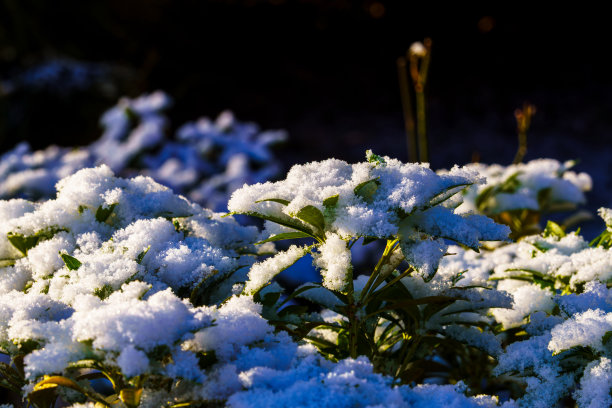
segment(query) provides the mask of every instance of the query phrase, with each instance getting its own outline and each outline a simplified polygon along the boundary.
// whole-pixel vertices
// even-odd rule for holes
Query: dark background
[[[440,4],[425,8],[409,1],[327,1],[237,0],[231,1],[173,0],[51,1],[35,0],[0,0],[0,80],[13,80],[32,67],[53,58],[68,58],[105,67],[107,75],[102,86],[74,89],[59,80],[59,87],[22,87],[0,96],[0,153],[27,139],[37,149],[53,143],[66,146],[88,143],[99,137],[98,116],[122,95],[134,96],[161,88],[176,100],[169,114],[174,127],[202,116],[215,116],[224,109],[232,109],[239,119],[257,122],[264,128],[287,128],[291,141],[278,153],[285,165],[332,157],[355,161],[362,160],[365,149],[407,160],[395,60],[414,42],[430,36],[434,43],[428,87],[430,152],[431,167],[440,168],[468,162],[478,156],[482,162],[510,164],[517,148],[513,110],[528,100],[538,108],[530,131],[527,158],[583,159],[579,169],[592,174],[597,192],[591,194],[592,208],[610,204],[611,175],[612,87],[609,58],[610,28],[607,14],[591,8],[588,15],[560,7],[537,14],[527,3],[511,2],[503,12],[483,8],[476,11]]]

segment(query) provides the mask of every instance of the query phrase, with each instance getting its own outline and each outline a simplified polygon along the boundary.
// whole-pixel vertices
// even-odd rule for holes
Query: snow
[[[249,171],[249,162],[273,162],[270,144],[283,138],[282,134],[264,133],[224,112],[215,122],[203,118],[182,128],[175,143],[150,152],[164,140],[167,121],[161,112],[170,102],[164,94],[156,93],[133,100],[126,99],[104,116],[105,134],[96,144],[70,155],[56,147],[33,153],[24,145],[0,159],[0,194],[47,198],[37,203],[17,198],[0,202],[0,348],[11,356],[25,352],[26,391],[46,374],[70,375],[69,364],[89,359],[130,379],[155,377],[172,379],[170,387],[144,387],[141,407],[160,407],[168,401],[198,400],[225,404],[230,407],[378,407],[433,406],[500,407],[498,396],[475,395],[463,385],[403,384],[379,373],[365,356],[327,361],[309,341],[296,341],[273,324],[271,307],[256,303],[256,292],[286,294],[274,277],[310,252],[323,281],[290,300],[298,303],[304,299],[322,308],[284,323],[299,324],[300,318],[342,323],[342,302],[331,291],[347,292],[352,286],[356,303],[370,276],[361,274],[350,246],[365,236],[387,240],[392,249],[388,265],[379,270],[382,277],[396,276],[409,265],[416,271],[396,282],[413,298],[452,297],[455,302],[424,317],[428,305],[416,305],[415,334],[456,341],[482,350],[498,363],[492,373],[525,384],[525,394],[501,406],[549,407],[573,396],[579,407],[610,406],[612,306],[612,257],[605,247],[592,247],[578,234],[530,236],[509,244],[509,229],[484,216],[519,208],[543,211],[538,197],[545,194],[549,204],[581,204],[592,183],[587,175],[569,171],[570,164],[545,159],[507,167],[472,165],[436,173],[423,164],[407,164],[369,152],[366,162],[351,164],[335,159],[294,166],[283,181],[265,182],[272,173],[236,190],[229,203],[229,211],[268,217],[263,231],[201,207],[143,174],[129,179],[117,177],[138,154],[158,168],[145,171],[193,197],[236,183]],[[262,261],[257,255],[276,251],[273,243],[254,244],[273,235],[294,231],[290,225],[311,235],[312,246],[291,245]],[[217,161],[224,175],[203,188],[195,187],[214,166],[212,161],[197,167],[191,144],[210,155],[219,146],[223,147]],[[336,344],[346,337],[320,326],[309,334]],[[106,158],[109,164],[80,170],[108,154],[109,145],[123,153]],[[395,313],[391,311],[375,326],[374,341]],[[479,207],[475,199],[489,187],[498,190]],[[599,210],[608,230],[612,216],[607,208]],[[422,358],[443,359],[435,350],[425,350]],[[47,184],[57,182],[52,192]]]
[[[319,252],[314,254],[313,261],[314,265],[321,269],[321,273],[323,278],[323,286],[331,290],[339,291],[343,291],[352,278],[351,251],[347,248],[347,244],[338,234],[328,233],[325,242],[318,247]]]

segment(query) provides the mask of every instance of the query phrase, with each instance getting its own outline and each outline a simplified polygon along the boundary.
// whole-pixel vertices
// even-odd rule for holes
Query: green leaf
[[[256,217],[276,223],[305,233],[311,236],[315,236],[315,231],[310,227],[306,224],[297,219],[291,218],[283,214],[280,216],[263,214],[261,213],[249,211],[244,213],[238,212],[231,212],[223,216],[224,217],[233,215],[238,214],[242,214]]]
[[[519,170],[508,177],[501,185],[496,188],[496,192],[507,193],[515,193],[521,183],[518,179],[518,177],[521,173]]]
[[[268,307],[274,306],[279,299],[281,294],[280,292],[268,292],[262,295],[261,290],[254,294],[253,299],[256,302]]]
[[[323,215],[319,209],[311,205],[307,205],[298,211],[295,215],[296,217],[305,222],[316,227],[321,231],[323,231],[325,227],[325,221]]]
[[[611,248],[612,244],[612,233],[606,229],[597,237],[590,242],[589,246],[594,247],[602,247],[605,249]]]
[[[373,197],[377,190],[380,183],[379,178],[375,178],[361,183],[354,188],[354,194],[362,198],[369,203],[373,200]]]
[[[145,250],[138,254],[137,259],[136,257],[136,262],[139,264],[141,264],[145,255],[147,254],[151,247],[150,244]]]
[[[217,360],[216,354],[214,350],[210,350],[210,351],[201,352],[197,354],[198,361],[198,365],[200,369],[204,370],[210,367],[216,363],[217,363],[218,359]]]
[[[64,228],[50,227],[38,231],[34,234],[29,236],[25,236],[21,234],[13,232],[7,232],[7,238],[12,245],[17,249],[25,256],[27,256],[27,251],[35,246],[40,242],[52,238],[57,232],[64,231],[68,230]]]
[[[435,195],[428,203],[425,208],[430,208],[441,204],[449,199],[456,194],[461,191],[457,189],[460,187],[463,189],[473,184],[474,183],[458,183],[453,185],[446,188],[441,192]]]
[[[342,303],[346,305],[349,304],[349,299],[347,295],[341,292],[334,290],[328,289],[329,291],[330,292],[336,296]]]
[[[35,236],[24,236],[21,234],[14,233],[12,232],[8,232],[7,235],[9,242],[25,256],[27,256],[27,251],[35,246],[38,242],[39,238]]]
[[[147,357],[152,360],[160,362],[164,360],[166,357],[171,356],[172,352],[169,346],[165,344],[161,344],[154,347],[146,353]]]
[[[612,330],[610,331],[608,331],[603,335],[602,339],[602,343],[605,347],[609,341],[612,340]]]
[[[380,238],[377,237],[365,236],[364,235],[362,245],[368,245],[368,244],[373,242]]]
[[[550,248],[549,246],[544,243],[535,241],[537,242],[532,242],[531,245],[533,246],[539,251],[543,253],[547,252]]]
[[[290,315],[295,315],[299,316],[304,314],[308,311],[308,307],[304,305],[291,305],[282,309],[278,312],[279,317],[284,317]]]
[[[495,191],[494,190],[494,186],[490,186],[488,187],[487,187],[476,197],[475,204],[479,211],[483,211],[486,207],[487,202],[490,197],[494,195]]]
[[[452,285],[454,288],[459,281],[465,277],[464,275],[467,271],[467,269],[462,271],[461,271],[456,274],[451,278]]]
[[[288,296],[279,304],[279,307],[283,306],[284,304],[308,290],[320,287],[323,287],[319,284],[313,284],[315,283],[311,284],[305,284],[295,290]]]
[[[104,300],[110,296],[113,292],[114,291],[111,285],[107,284],[106,284],[100,288],[95,289],[94,291],[94,295],[98,297],[102,300]]]
[[[270,198],[266,199],[263,199],[255,201],[255,203],[257,203],[269,201],[279,203],[286,206],[289,205],[290,201],[284,199],[274,198]]]
[[[243,269],[245,266],[240,266],[226,273],[219,273],[219,271],[215,270],[201,280],[191,292],[189,296],[190,302],[195,306],[208,305],[214,301],[219,301],[215,297],[219,288],[228,279],[234,275],[239,270]]]
[[[243,293],[250,295],[255,295],[268,285],[269,285],[272,279],[276,276],[292,266],[299,260],[311,251],[315,244],[305,247],[301,248],[302,252],[295,259],[290,262],[292,263],[285,264],[281,267],[277,269],[271,270],[268,273],[270,274],[269,279],[266,283],[258,283],[258,286],[254,287],[250,287],[249,284],[253,281],[248,281],[243,291]],[[285,252],[279,252],[274,256],[283,256]]]
[[[266,239],[255,243],[255,245],[265,244],[264,243],[290,239],[309,238],[315,238],[311,235],[303,232],[289,232],[287,233],[283,233],[277,234]]]
[[[15,265],[16,261],[15,259],[10,259],[6,258],[8,259],[0,259],[0,268],[8,267],[11,266]]]
[[[380,156],[373,153],[372,150],[366,150],[366,158],[369,163],[374,163],[378,166],[382,166],[381,167],[386,165],[386,162],[383,157]]]
[[[61,376],[47,376],[43,380],[34,385],[33,391],[27,396],[30,400],[36,393],[43,392],[46,390],[55,388],[61,386],[72,389],[103,405],[104,406],[108,406],[103,397],[92,389],[84,388],[69,378]]]
[[[566,236],[565,232],[561,226],[554,222],[549,220],[542,234],[544,237],[548,237],[552,236],[560,239]]]
[[[109,206],[105,208],[101,204],[98,208],[96,212],[95,217],[98,222],[103,223],[109,218],[117,204],[118,203],[114,203]]]
[[[324,322],[303,322],[294,330],[289,331],[294,341],[299,341],[306,337],[310,332],[312,330],[317,327],[322,326],[329,326]]]
[[[332,208],[336,206],[338,202],[339,198],[339,194],[336,194],[325,199],[323,202],[324,207],[328,208]]]
[[[551,189],[550,187],[539,190],[537,194],[537,199],[538,203],[541,208],[545,207],[546,205],[550,200],[550,199],[552,192],[552,188]]]
[[[79,260],[69,255],[64,253],[60,253],[60,256],[69,270],[78,270],[82,264]]]
[[[453,304],[457,299],[443,301],[442,302],[430,303],[423,309],[422,314],[424,320],[426,321],[430,319],[434,315],[440,311]]]

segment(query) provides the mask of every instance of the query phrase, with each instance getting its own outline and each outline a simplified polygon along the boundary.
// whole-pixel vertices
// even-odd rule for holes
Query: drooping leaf
[[[72,389],[90,398],[95,401],[102,403],[106,406],[106,402],[103,397],[94,391],[86,389],[82,387],[74,381],[66,377],[60,376],[48,376],[39,382],[34,386],[32,394],[43,391],[47,389],[54,388],[61,386]]]
[[[279,265],[273,266],[274,270],[268,271],[268,282],[258,282],[255,286],[250,279],[246,284],[243,293],[250,295],[256,295],[269,284],[271,280],[276,276],[292,266],[298,261],[311,251],[314,246],[314,243],[313,245],[295,248],[300,250],[296,252],[293,257],[288,260],[288,262],[285,261]],[[285,252],[280,252],[274,256],[285,256]],[[268,259],[273,259],[273,257]]]
[[[305,284],[299,287],[295,290],[279,304],[279,307],[281,307],[286,303],[296,297],[297,297],[304,292],[311,289],[322,287],[320,284],[311,283],[313,284]]]
[[[429,202],[425,207],[428,208],[436,206],[441,204],[449,199],[453,196],[458,193],[463,189],[473,184],[474,183],[458,183],[444,189],[443,191],[435,195]]]
[[[297,219],[284,215],[279,216],[275,215],[269,215],[251,211],[246,212],[231,212],[222,216],[225,217],[230,216],[236,214],[240,214],[252,216],[256,217],[276,223],[305,233],[312,236],[315,236],[315,231],[307,224]]]
[[[82,264],[79,260],[65,253],[60,253],[60,256],[69,270],[78,270]]]
[[[264,243],[277,241],[290,239],[307,238],[313,238],[313,236],[305,233],[303,232],[289,232],[287,233],[282,233],[274,235],[264,240],[255,243],[255,245],[265,244]]]
[[[255,201],[255,203],[265,202],[268,201],[275,202],[281,204],[285,206],[289,205],[290,201],[284,199],[276,198],[269,198],[267,199],[263,199]]]
[[[107,207],[103,207],[102,205],[99,206],[96,212],[95,217],[98,222],[103,223],[109,218],[117,204],[118,203],[113,203]]]

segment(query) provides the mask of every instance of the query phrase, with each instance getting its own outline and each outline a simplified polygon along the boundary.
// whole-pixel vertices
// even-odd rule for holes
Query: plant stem
[[[424,92],[422,87],[416,87],[416,98],[417,120],[417,128],[419,151],[419,162],[428,162],[428,148],[426,130],[426,116],[425,97]]]
[[[416,105],[417,128],[419,155],[419,162],[428,162],[428,144],[426,130],[426,107],[425,90],[431,54],[431,47],[432,43],[431,39],[426,38],[423,45],[425,49],[422,55],[412,53],[410,56],[411,73],[414,85]]]
[[[382,255],[369,278],[361,293],[360,302],[363,303],[370,288],[375,281],[378,276],[379,272],[383,265],[387,262],[388,258],[398,242],[398,238],[393,240],[387,240],[386,247]]]
[[[408,147],[408,156],[410,162],[418,162],[417,149],[417,141],[415,131],[415,122],[412,107],[409,83],[407,72],[407,63],[405,58],[401,57],[397,59],[397,65],[401,99],[403,111],[404,121]]]
[[[349,333],[349,352],[351,358],[357,358],[357,335],[359,327],[359,322],[356,311],[358,306],[355,304],[354,293],[354,288],[353,281],[351,276],[350,282],[348,286],[347,295],[348,298],[347,311],[346,315],[348,319]]]
[[[535,106],[528,103],[524,103],[523,109],[516,109],[514,114],[516,119],[517,125],[517,129],[519,146],[514,159],[513,164],[521,163],[527,151],[527,131],[529,130],[531,119],[534,115],[536,111]]]

